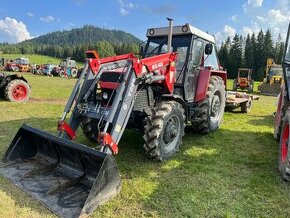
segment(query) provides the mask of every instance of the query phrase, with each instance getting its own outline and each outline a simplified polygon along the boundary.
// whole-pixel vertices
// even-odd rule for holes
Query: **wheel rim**
[[[179,136],[180,128],[180,124],[179,120],[177,116],[171,116],[166,123],[165,130],[164,128],[163,141],[165,145],[164,148],[167,151],[171,151],[174,147]]]
[[[13,99],[17,101],[25,99],[27,95],[27,89],[24,85],[18,84],[20,85],[17,85],[13,88],[12,93]]]
[[[221,105],[220,96],[218,92],[216,92],[213,97],[212,101],[211,108],[210,118],[212,122],[215,122],[219,120],[220,111]]]
[[[284,129],[282,137],[281,150],[281,159],[282,163],[285,163],[287,159],[288,155],[288,149],[289,133],[289,125],[288,122]]]

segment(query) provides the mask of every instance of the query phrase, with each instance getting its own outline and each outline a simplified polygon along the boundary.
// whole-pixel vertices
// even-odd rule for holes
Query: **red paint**
[[[197,84],[195,98],[195,102],[201,101],[201,100],[205,99],[208,88],[209,81],[211,73],[211,71],[206,69],[201,69],[199,73],[199,76]]]
[[[111,150],[112,150],[113,154],[117,154],[118,152],[118,147],[116,143],[114,142],[109,133],[101,133],[100,138],[102,139],[100,139],[102,146],[110,146]]]
[[[97,74],[101,65],[104,64],[124,60],[131,60],[132,62],[134,71],[137,77],[140,77],[144,66],[150,73],[154,72],[154,75],[164,75],[165,77],[164,84],[166,88],[168,93],[173,93],[174,85],[174,77],[172,72],[175,72],[175,68],[174,63],[177,57],[177,53],[168,53],[142,59],[139,59],[132,53],[116,56],[99,59],[99,57],[96,51],[87,51],[86,53],[89,58],[89,65],[93,73]]]
[[[27,89],[24,85],[20,84],[19,84],[15,86],[12,91],[12,96],[15,101],[20,101],[26,98],[28,90]]]
[[[58,130],[63,132],[63,131],[67,133],[67,134],[70,138],[72,140],[76,139],[76,134],[72,128],[64,121],[60,121],[58,124]]]
[[[278,129],[279,127],[280,121],[281,123],[282,107],[284,103],[283,99],[284,93],[284,89],[282,86],[281,90],[278,103],[276,111],[275,120],[275,132],[279,131]]]
[[[104,89],[117,89],[119,87],[120,83],[110,82],[104,82],[100,81],[99,83],[101,88]]]
[[[282,163],[285,163],[287,160],[288,152],[288,148],[289,132],[289,124],[288,122],[284,128],[282,137],[281,152],[281,159]]]

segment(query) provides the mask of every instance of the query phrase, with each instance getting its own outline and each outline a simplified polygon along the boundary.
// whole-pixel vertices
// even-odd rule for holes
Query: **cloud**
[[[251,9],[255,8],[262,7],[263,1],[264,0],[247,0],[247,2],[242,5],[242,6],[244,10],[244,12],[247,12]]]
[[[32,17],[34,17],[34,14],[31,12],[27,12],[27,14],[26,12],[27,16]]]
[[[41,17],[40,16],[40,20],[44,22],[52,22],[56,20],[53,16],[47,15],[49,16]]]
[[[233,15],[233,17],[232,15],[230,19],[234,22],[236,22],[238,20],[238,16],[237,15]]]
[[[166,14],[174,12],[176,9],[177,8],[173,5],[169,4],[165,4],[155,7],[144,7],[144,11],[148,13],[155,14]]]
[[[233,38],[236,33],[236,29],[235,29],[232,27],[228,25],[225,25],[222,31],[218,32],[215,34],[216,44],[219,45],[220,45],[222,41],[223,41],[227,38],[229,37]]]
[[[72,27],[76,26],[75,23],[71,22],[69,22],[68,25]]]
[[[15,20],[14,18],[6,17],[5,19],[1,20],[0,21],[0,41],[5,42],[11,43],[15,43],[30,39],[32,38],[26,27],[26,26],[23,22]]]
[[[120,7],[119,11],[122,16],[125,16],[129,14],[131,10],[132,9],[136,6],[132,3],[131,2],[127,3],[123,0],[118,0],[118,2],[120,6]]]

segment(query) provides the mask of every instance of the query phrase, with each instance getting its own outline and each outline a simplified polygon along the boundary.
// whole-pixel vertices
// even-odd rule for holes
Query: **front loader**
[[[121,181],[115,160],[113,156],[119,152],[118,144],[126,127],[144,131],[144,149],[147,156],[151,159],[157,161],[163,161],[174,155],[180,147],[186,124],[190,122],[192,131],[203,133],[213,132],[219,128],[223,117],[225,102],[225,87],[227,75],[219,65],[214,47],[214,37],[187,24],[173,27],[170,19],[169,27],[148,29],[147,34],[148,40],[145,46],[141,46],[141,58],[131,54],[127,54],[100,59],[96,51],[86,51],[86,63],[68,101],[61,119],[58,124],[59,135],[57,136],[38,130],[26,125],[21,127],[4,156],[0,172],[23,190],[43,203],[54,212],[63,217],[74,217],[90,215],[97,207],[116,195],[121,189]],[[76,131],[80,126],[86,137],[92,141],[96,141],[99,149],[89,148],[84,145],[75,143]],[[70,119],[66,118],[70,112]]]

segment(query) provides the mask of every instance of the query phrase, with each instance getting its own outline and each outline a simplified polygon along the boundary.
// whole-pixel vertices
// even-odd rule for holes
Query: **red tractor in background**
[[[225,88],[227,77],[226,71],[221,70],[217,58],[214,37],[188,24],[172,27],[172,20],[169,20],[169,27],[147,29],[148,42],[140,50],[141,59],[133,54],[127,54],[100,59],[96,51],[86,51],[86,63],[77,81],[58,124],[59,135],[58,136],[24,125],[19,130],[3,158],[3,166],[0,171],[3,175],[29,194],[43,203],[61,217],[70,217],[85,216],[92,213],[98,206],[116,195],[121,189],[121,181],[116,162],[113,156],[119,152],[118,144],[126,128],[141,129],[144,133],[144,142],[143,147],[147,156],[151,159],[157,161],[163,161],[173,156],[180,148],[185,127],[190,122],[192,131],[207,133],[216,131],[221,124],[224,112],[226,95]],[[96,143],[99,150],[74,142],[78,127],[81,127],[86,137]],[[68,122],[65,117],[71,112]]]
[[[8,75],[7,75],[0,73],[0,97],[13,102],[24,102],[28,100],[30,96],[31,90],[30,86],[28,84],[27,80],[22,76],[18,74]]]
[[[248,90],[249,92],[253,92],[254,86],[254,80],[252,78],[252,69],[244,68],[239,68],[238,70],[238,74],[236,79],[234,79],[233,84],[233,91],[237,91],[237,89]]]
[[[290,123],[290,22],[289,24],[288,31],[285,46],[285,50],[284,52],[282,65],[283,71],[283,75],[284,85],[282,86],[277,107],[277,110],[275,114],[275,122],[274,137],[279,143],[279,156],[278,158],[279,170],[284,180],[290,181],[290,133],[289,135],[290,127],[289,129]]]

